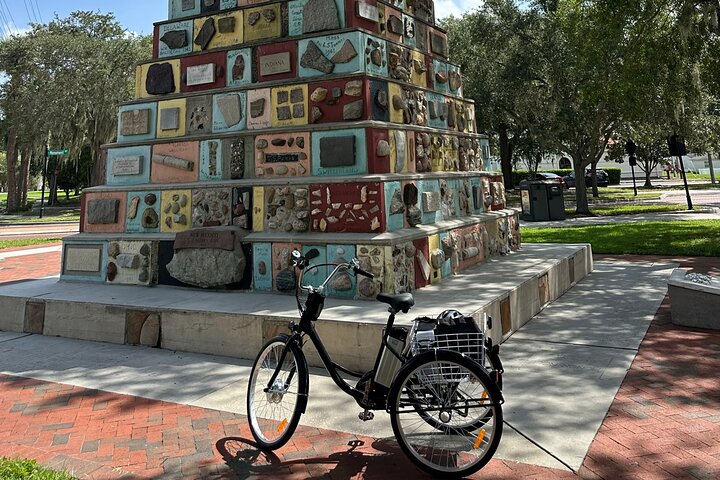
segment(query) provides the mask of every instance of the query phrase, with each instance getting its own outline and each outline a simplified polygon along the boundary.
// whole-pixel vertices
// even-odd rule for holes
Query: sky
[[[153,23],[167,19],[167,0],[130,0],[126,1],[118,0],[0,0],[0,36],[5,36],[9,32],[21,32],[28,29],[28,23],[35,22],[46,23],[57,15],[62,18],[67,17],[72,11],[81,10],[99,11],[103,13],[113,12],[119,23],[132,32],[143,34],[152,34]],[[483,0],[435,0],[436,15],[438,19],[451,15],[459,16],[464,12],[475,8],[481,4]]]

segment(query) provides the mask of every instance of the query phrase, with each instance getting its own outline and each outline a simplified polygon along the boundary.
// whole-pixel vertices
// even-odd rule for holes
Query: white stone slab
[[[144,158],[143,156],[128,156],[126,157],[119,157],[112,159],[112,172],[113,176],[119,176],[140,175],[142,172],[142,166]]]
[[[215,63],[209,63],[200,65],[190,66],[186,69],[186,84],[189,86],[193,86],[207,84],[215,82]]]
[[[292,68],[291,60],[289,52],[282,52],[273,54],[261,56],[259,61],[260,65],[260,75],[264,76],[290,72]]]

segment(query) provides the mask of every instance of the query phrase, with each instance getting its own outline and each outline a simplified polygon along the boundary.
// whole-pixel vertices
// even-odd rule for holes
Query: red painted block
[[[426,237],[412,241],[418,251],[416,254],[414,262],[415,276],[415,288],[418,289],[426,286],[430,284],[432,273],[432,268],[429,264],[430,260],[429,251],[429,246],[427,237]],[[421,251],[426,261],[428,270],[422,265],[421,260],[420,253]],[[426,273],[428,273],[427,278]]]
[[[386,230],[384,198],[384,192],[382,183],[362,183],[320,184],[310,185],[311,230],[318,232],[382,233]]]
[[[227,71],[226,64],[226,51],[210,53],[200,55],[186,56],[181,59],[181,92],[193,92],[224,87],[226,83],[226,75]],[[188,68],[207,64],[214,64],[214,77],[213,81],[194,85],[188,85],[188,82],[193,83],[199,77],[193,74],[188,75]]]
[[[278,80],[296,78],[298,61],[297,56],[297,42],[293,41],[284,42],[257,46],[255,53],[255,72],[257,72],[257,81],[261,82]]]
[[[350,79],[311,83],[308,86],[309,101],[308,116],[309,123],[326,123],[365,120],[370,118],[371,112],[369,105],[369,84],[367,79]],[[346,106],[358,101],[362,101],[362,111],[359,117],[344,119],[344,110]],[[358,81],[362,82],[359,91],[359,95],[354,95],[358,91],[353,87]],[[314,112],[320,111],[321,115],[317,118]],[[349,83],[354,89],[348,89]],[[322,100],[313,101],[313,97]]]
[[[152,54],[152,58],[154,59],[158,59],[159,57],[159,25],[155,25],[153,31],[153,41],[152,48],[153,46]]]

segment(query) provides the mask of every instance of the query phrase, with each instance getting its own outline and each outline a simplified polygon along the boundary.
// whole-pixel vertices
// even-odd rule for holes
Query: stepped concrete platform
[[[287,328],[287,322],[298,318],[294,296],[253,292],[209,291],[160,286],[154,288],[66,282],[47,279],[0,286],[0,330],[123,344],[131,337],[133,318],[154,313],[160,317],[161,333],[158,346],[169,350],[222,355],[239,358],[254,358],[264,341]],[[593,270],[590,245],[533,244],[524,246],[521,251],[498,257],[464,271],[441,284],[426,287],[415,293],[416,305],[409,314],[399,316],[398,323],[407,323],[416,316],[436,314],[449,307],[477,317],[486,312],[494,319],[491,335],[496,342],[501,342]],[[363,370],[371,368],[375,358],[380,334],[387,317],[386,306],[375,302],[334,299],[329,298],[317,328],[334,360],[352,369]],[[308,349],[308,361],[317,367],[320,363],[315,353]]]

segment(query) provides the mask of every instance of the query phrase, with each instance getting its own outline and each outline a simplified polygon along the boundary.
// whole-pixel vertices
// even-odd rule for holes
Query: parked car
[[[565,178],[554,173],[546,172],[537,172],[532,180],[539,181],[545,181],[556,182],[560,184],[564,188],[568,188],[565,183]],[[525,179],[520,182],[521,185],[528,183],[528,179]]]
[[[609,178],[608,173],[601,169],[597,169],[596,172],[597,179],[597,183],[599,187],[607,187],[609,184]],[[567,175],[563,177],[565,184],[565,188],[574,188],[576,184],[575,172],[573,171]],[[591,186],[592,178],[591,174],[591,170],[586,170],[585,175],[585,184],[587,187]]]

